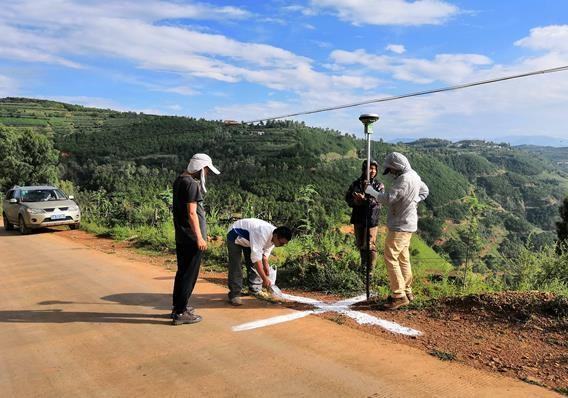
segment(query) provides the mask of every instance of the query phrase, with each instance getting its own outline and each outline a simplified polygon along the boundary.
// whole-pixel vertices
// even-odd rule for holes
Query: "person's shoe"
[[[187,306],[186,309],[186,311],[192,314],[194,314],[195,309],[193,307]],[[170,316],[171,319],[174,319],[176,313],[173,307]]]
[[[282,302],[281,301],[281,300],[275,297],[273,297],[273,295],[266,291],[264,290],[260,290],[262,291],[256,292],[254,293],[254,297],[258,298],[258,299],[266,301],[273,304]]]
[[[409,302],[415,301],[414,300],[414,296],[412,292],[407,292],[406,295],[407,298]]]
[[[389,297],[383,307],[386,310],[395,310],[401,307],[408,305],[410,302],[406,296],[405,296],[398,298],[394,298],[390,296]]]
[[[265,299],[265,300],[270,298],[270,294],[267,292],[263,290],[261,290],[253,293],[254,297],[261,299]]]
[[[237,296],[229,299],[229,303],[234,306],[241,306],[243,304],[242,300],[240,296]]]
[[[202,317],[196,314],[185,311],[184,313],[180,314],[175,314],[172,323],[174,325],[191,324],[200,322],[202,319]]]

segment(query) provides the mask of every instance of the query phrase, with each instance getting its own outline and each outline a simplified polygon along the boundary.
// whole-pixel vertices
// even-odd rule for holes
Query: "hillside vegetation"
[[[195,152],[207,152],[223,173],[209,179],[209,191],[206,198],[211,236],[222,236],[233,217],[260,217],[277,224],[288,224],[300,233],[300,238],[277,253],[277,260],[288,283],[326,291],[356,290],[361,288],[362,275],[357,254],[352,248],[352,237],[339,231],[348,221],[349,210],[343,199],[349,183],[358,176],[364,155],[364,141],[334,130],[309,127],[297,122],[280,121],[249,125],[225,125],[221,122],[183,117],[158,116],[83,107],[55,102],[17,98],[0,99],[0,129],[3,135],[0,151],[14,159],[20,158],[12,143],[33,136],[49,140],[58,156],[58,173],[40,177],[51,181],[35,181],[33,176],[22,177],[22,173],[4,173],[0,179],[3,191],[14,183],[53,182],[74,193],[80,200],[87,227],[120,238],[134,238],[139,245],[159,250],[169,250],[173,246],[170,207],[172,181]],[[373,157],[381,161],[388,152],[396,150],[405,154],[430,188],[431,195],[420,208],[420,236],[413,244],[413,253],[418,275],[422,275],[424,289],[452,291],[464,286],[477,289],[512,287],[519,276],[514,268],[521,254],[540,257],[554,244],[560,205],[568,192],[568,173],[561,160],[561,153],[512,148],[508,145],[474,141],[420,140],[406,145],[391,145],[380,142],[373,142]],[[224,250],[218,239],[208,254],[209,264],[224,264]],[[382,266],[374,277],[378,287],[386,284]],[[539,274],[532,279],[532,287],[547,277]],[[14,169],[7,163],[5,170]]]

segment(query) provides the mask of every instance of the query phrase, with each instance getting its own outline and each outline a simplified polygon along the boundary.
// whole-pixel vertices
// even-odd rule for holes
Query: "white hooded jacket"
[[[417,204],[428,197],[429,190],[426,184],[422,181],[420,177],[412,168],[407,158],[403,155],[396,152],[392,152],[385,157],[384,168],[393,171],[396,176],[393,184],[387,192],[378,192],[369,186],[365,192],[377,198],[377,202],[388,205],[387,222],[388,229],[392,231],[411,232],[415,232],[417,228],[418,217],[417,212]]]

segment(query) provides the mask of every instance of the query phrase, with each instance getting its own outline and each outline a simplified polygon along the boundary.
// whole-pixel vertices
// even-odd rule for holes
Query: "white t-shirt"
[[[234,240],[235,244],[245,247],[249,247],[251,250],[251,261],[254,263],[262,260],[262,257],[269,257],[274,245],[272,242],[273,233],[276,228],[275,226],[263,220],[254,218],[237,220],[229,229],[229,239]]]

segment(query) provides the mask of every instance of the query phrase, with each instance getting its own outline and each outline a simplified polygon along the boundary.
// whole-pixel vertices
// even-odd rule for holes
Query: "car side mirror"
[[[74,200],[74,196],[73,195],[69,195],[71,196],[68,196],[69,201],[70,200]]]
[[[14,198],[10,198],[12,199],[9,199],[9,203],[12,204],[16,204],[18,203],[18,199]]]

